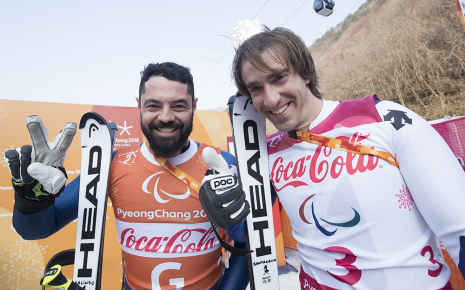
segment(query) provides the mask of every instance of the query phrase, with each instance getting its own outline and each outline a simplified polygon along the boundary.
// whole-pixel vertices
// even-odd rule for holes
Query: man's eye
[[[283,77],[285,76],[279,75],[281,76],[277,76],[275,79],[275,82],[279,81],[285,78]]]
[[[261,88],[259,86],[255,86],[249,89],[250,92],[255,92],[259,90]]]

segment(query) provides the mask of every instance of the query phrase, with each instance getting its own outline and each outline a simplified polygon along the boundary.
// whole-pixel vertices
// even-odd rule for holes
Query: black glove
[[[235,224],[239,224],[245,220],[250,211],[249,203],[245,199],[245,193],[243,192],[241,183],[237,178],[237,176],[229,171],[229,166],[221,155],[217,154],[213,148],[208,147],[203,150],[202,155],[205,161],[210,168],[207,172],[206,176],[202,181],[202,185],[199,194],[199,199],[206,214],[212,223],[222,228],[228,228]]]
[[[39,116],[32,115],[26,118],[27,126],[34,146],[25,145],[15,150],[10,150],[5,153],[5,159],[12,178],[13,187],[15,191],[15,204],[18,211],[28,214],[40,211],[54,204],[56,198],[64,189],[67,179],[66,171],[63,166],[65,154],[71,143],[78,126],[74,123],[68,123],[58,135],[53,143],[48,142],[48,132],[44,126]]]

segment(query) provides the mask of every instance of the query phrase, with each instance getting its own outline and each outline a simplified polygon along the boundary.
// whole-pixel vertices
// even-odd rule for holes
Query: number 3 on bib
[[[349,271],[347,274],[342,276],[336,275],[328,271],[329,274],[341,282],[351,285],[355,284],[361,279],[362,273],[357,267],[353,265],[357,258],[349,249],[342,247],[337,246],[329,247],[324,249],[329,252],[333,252],[345,254],[344,258],[340,259],[336,259],[336,265],[344,268]]]

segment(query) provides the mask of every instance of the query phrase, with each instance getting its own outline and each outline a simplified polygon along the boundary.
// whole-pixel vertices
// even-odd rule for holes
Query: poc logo
[[[231,186],[235,185],[235,181],[233,176],[225,176],[217,178],[216,178],[210,181],[211,188],[216,191],[216,190],[228,188],[233,187]]]

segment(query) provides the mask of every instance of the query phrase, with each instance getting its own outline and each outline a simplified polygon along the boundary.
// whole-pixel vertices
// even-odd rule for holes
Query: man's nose
[[[173,121],[175,119],[172,111],[171,108],[166,108],[164,107],[160,113],[158,117],[159,121],[164,122],[162,123],[167,123]]]
[[[276,107],[279,103],[280,99],[280,95],[278,91],[272,87],[270,86],[265,86],[264,89],[264,101],[263,99],[264,104],[263,105],[267,108],[272,109]]]

